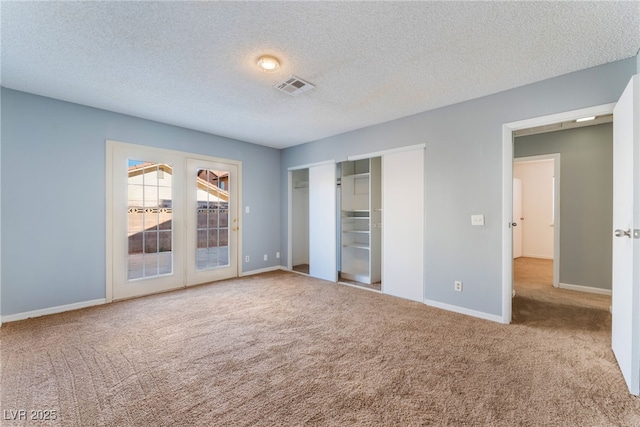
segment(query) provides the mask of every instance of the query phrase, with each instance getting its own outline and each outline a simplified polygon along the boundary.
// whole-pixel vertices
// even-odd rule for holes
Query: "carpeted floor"
[[[571,306],[560,306],[517,297],[513,300],[515,319],[533,309],[548,313],[507,326],[433,308],[418,303],[280,271],[3,325],[0,330],[2,390],[0,408],[3,412],[19,410],[56,410],[57,421],[31,425],[106,426],[217,426],[348,425],[383,426],[451,425],[460,426],[640,426],[640,400],[629,395],[610,349],[610,317],[607,311]],[[552,326],[544,317],[561,309]],[[26,423],[3,420],[2,426],[22,425]]]
[[[598,309],[609,311],[611,304],[611,296],[557,288],[553,287],[553,260],[524,257],[521,257],[514,260],[514,287],[517,296],[542,302],[548,302],[556,304]]]

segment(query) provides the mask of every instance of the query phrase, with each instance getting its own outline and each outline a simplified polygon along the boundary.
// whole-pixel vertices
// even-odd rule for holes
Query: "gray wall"
[[[636,70],[637,59],[633,57],[470,101],[453,105],[283,150],[281,171],[282,195],[286,194],[286,172],[288,167],[330,159],[342,161],[350,155],[422,143],[426,143],[425,158],[425,295],[427,299],[496,316],[502,316],[502,291],[501,234],[503,230],[501,214],[502,198],[502,124],[592,106],[615,102]],[[470,214],[485,214],[486,226],[474,228],[470,225]],[[286,242],[287,224],[286,198],[282,198],[282,242]],[[460,293],[453,290],[454,280],[464,281],[464,291]]]
[[[246,271],[277,265],[275,254],[280,249],[280,154],[278,150],[141,119],[32,95],[3,88],[1,112],[2,130],[1,182],[2,208],[2,272],[2,316],[105,297],[105,223],[106,219],[105,186],[105,139],[234,159],[243,161],[243,205],[251,207],[250,214],[243,214],[243,255],[250,255],[251,263],[242,263],[241,270]],[[262,262],[264,253],[269,254],[269,262]]]
[[[515,138],[514,145],[514,157],[522,157],[555,153],[561,153],[560,188],[560,283],[606,289],[611,290],[612,246],[613,159],[613,125],[609,123],[599,125]]]

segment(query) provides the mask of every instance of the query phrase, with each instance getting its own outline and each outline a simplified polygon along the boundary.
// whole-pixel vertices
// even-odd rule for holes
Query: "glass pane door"
[[[179,188],[184,185],[184,158],[161,151],[123,144],[113,147],[112,186],[111,192],[113,198],[111,214],[113,225],[113,299],[120,299],[173,289],[184,286],[184,263],[180,254],[184,244],[180,242],[184,237],[184,232],[174,225],[179,224],[184,216],[184,199]]]
[[[231,163],[214,162],[198,159],[187,159],[187,202],[188,206],[187,219],[188,234],[187,239],[187,281],[189,285],[237,276],[237,234],[239,223],[237,212],[238,198],[237,178],[238,174],[238,165]]]

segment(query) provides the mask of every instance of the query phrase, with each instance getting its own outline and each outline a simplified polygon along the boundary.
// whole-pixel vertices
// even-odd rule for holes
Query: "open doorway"
[[[502,259],[503,270],[502,319],[503,323],[510,323],[512,319],[513,277],[513,218],[513,183],[514,141],[517,137],[515,133],[522,130],[524,134],[532,134],[531,129],[544,129],[548,131],[562,129],[563,124],[570,122],[576,123],[576,120],[584,117],[593,116],[597,117],[611,115],[615,104],[607,104],[598,106],[509,123],[503,125],[503,217],[506,223],[503,231],[502,248],[503,246]],[[594,238],[588,230],[582,230],[578,235],[586,238]],[[601,240],[605,245],[610,239],[610,230],[607,230],[607,238]],[[578,187],[578,194],[585,194],[585,186]],[[518,153],[520,157],[542,153]],[[561,240],[563,240],[562,234],[566,233],[566,229],[561,232]],[[564,249],[559,257],[563,259]],[[561,273],[559,286],[563,281]],[[562,167],[564,177],[566,168]],[[611,250],[607,258],[611,259]],[[567,195],[566,188],[562,194]],[[580,159],[576,162],[580,167]],[[563,225],[568,221],[565,217]],[[613,204],[609,203],[609,207]]]
[[[513,174],[514,178],[513,193],[513,224],[514,292],[524,296],[531,291],[559,286],[560,256],[560,153],[554,153],[514,158]],[[517,145],[531,141],[519,141],[516,137]]]
[[[300,273],[309,274],[309,169],[298,169],[290,172],[292,176],[292,208],[294,215],[292,215],[292,264],[291,269]]]
[[[611,114],[603,114],[590,122],[576,123],[575,119],[537,127],[521,129],[513,132],[513,157],[512,176],[514,180],[512,201],[517,201],[518,179],[522,187],[522,215],[513,217],[512,225],[514,238],[522,232],[522,251],[513,246],[512,284],[520,307],[523,300],[608,311],[611,304],[611,248],[612,162],[613,143],[612,118]],[[513,321],[522,321],[514,310]],[[533,306],[527,306],[527,313],[531,313]],[[560,182],[560,168],[562,164],[562,182]],[[564,225],[560,229],[560,217]]]

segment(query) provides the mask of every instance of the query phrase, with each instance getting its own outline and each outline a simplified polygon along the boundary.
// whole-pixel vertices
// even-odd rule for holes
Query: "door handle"
[[[615,232],[615,236],[618,237],[625,237],[631,238],[631,231],[629,228],[628,230],[616,229]]]
[[[518,224],[516,222],[512,222],[510,225],[513,227],[516,227]]]

